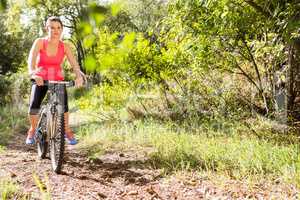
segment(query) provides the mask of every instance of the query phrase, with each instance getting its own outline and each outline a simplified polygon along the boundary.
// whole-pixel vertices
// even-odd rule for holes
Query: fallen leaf
[[[146,190],[149,194],[154,195],[152,194],[157,194],[157,193],[153,188],[153,186],[151,186],[146,189]]]
[[[138,191],[130,191],[126,194],[129,195],[137,195],[138,193]]]
[[[17,174],[11,171],[10,170],[10,174],[9,172],[11,178],[17,177]]]
[[[125,157],[124,153],[120,153],[119,156],[120,157]]]
[[[101,198],[106,198],[108,197],[104,194],[99,192],[96,194]]]

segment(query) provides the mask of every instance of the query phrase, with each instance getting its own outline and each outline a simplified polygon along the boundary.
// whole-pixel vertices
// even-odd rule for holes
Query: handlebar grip
[[[73,81],[69,81],[68,85],[67,83],[66,86],[69,87],[74,87],[75,85],[75,81],[71,80]]]

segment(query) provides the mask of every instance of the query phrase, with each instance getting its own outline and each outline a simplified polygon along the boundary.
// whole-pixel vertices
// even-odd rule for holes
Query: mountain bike
[[[64,109],[64,98],[65,87],[70,87],[74,86],[74,81],[44,81],[44,84],[48,86],[47,103],[45,106],[43,106],[39,114],[39,117],[35,139],[37,146],[38,158],[44,159],[49,149],[49,151],[53,172],[60,173],[62,168],[63,162],[64,152],[65,140]]]

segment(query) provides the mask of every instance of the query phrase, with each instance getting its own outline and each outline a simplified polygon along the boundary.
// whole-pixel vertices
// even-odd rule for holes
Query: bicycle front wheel
[[[56,111],[52,116],[52,118],[50,124],[50,128],[51,132],[50,137],[50,157],[52,165],[54,172],[59,173],[61,172],[62,167],[63,163],[64,151],[64,145],[65,141],[64,136],[64,115],[62,114],[58,114]]]
[[[47,135],[47,116],[46,111],[47,110],[43,109],[40,114],[39,122],[38,123],[36,136],[37,146],[38,157],[41,159],[44,159],[46,156],[48,148]]]

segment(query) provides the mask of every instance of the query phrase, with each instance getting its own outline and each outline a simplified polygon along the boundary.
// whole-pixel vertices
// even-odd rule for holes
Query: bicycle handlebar
[[[44,85],[47,85],[48,86],[52,84],[62,84],[67,86],[65,87],[71,87],[75,86],[75,82],[73,81],[54,81],[44,80]]]

